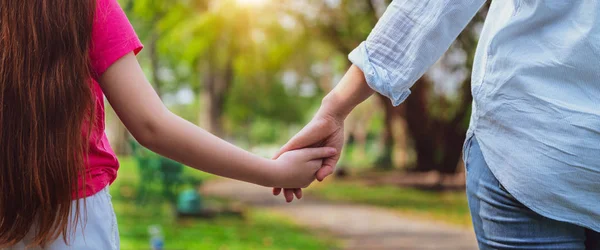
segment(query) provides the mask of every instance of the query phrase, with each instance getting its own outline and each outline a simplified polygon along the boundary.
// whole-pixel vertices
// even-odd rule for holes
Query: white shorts
[[[112,204],[110,195],[107,187],[101,191],[94,195],[86,198],[86,208],[83,207],[83,200],[80,200],[81,215],[75,234],[71,236],[69,246],[64,243],[62,236],[42,250],[119,250],[119,236],[116,217]],[[9,250],[24,250],[27,243],[27,238],[24,241],[8,249]],[[37,250],[42,248],[27,248],[27,250]],[[75,205],[73,201],[73,210]],[[86,222],[85,226],[82,222]]]

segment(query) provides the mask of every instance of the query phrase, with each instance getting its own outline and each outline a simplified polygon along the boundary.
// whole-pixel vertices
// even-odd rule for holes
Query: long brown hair
[[[43,246],[61,237],[66,242],[79,217],[79,203],[72,208],[72,200],[82,196],[78,187],[85,183],[85,172],[87,141],[93,118],[94,106],[94,97],[90,83],[91,77],[89,51],[95,6],[95,0],[0,0],[0,248],[13,245],[27,238],[32,246]]]

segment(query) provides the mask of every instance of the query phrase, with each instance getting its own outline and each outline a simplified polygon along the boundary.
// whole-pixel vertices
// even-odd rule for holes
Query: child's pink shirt
[[[109,144],[105,131],[105,118],[104,95],[97,81],[100,76],[116,61],[125,55],[132,52],[136,54],[143,48],[143,46],[121,7],[119,5],[116,0],[97,0],[97,5],[93,27],[90,55],[93,73],[99,77],[94,77],[93,87],[96,100],[96,123],[90,137],[89,158],[89,163],[86,170],[88,178],[85,187],[79,187],[86,197],[93,195],[100,191],[116,179],[119,164],[116,155]]]

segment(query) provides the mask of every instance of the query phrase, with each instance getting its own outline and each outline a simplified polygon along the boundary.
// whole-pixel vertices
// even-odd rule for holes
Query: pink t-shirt
[[[133,52],[136,54],[143,48],[143,46],[121,7],[119,5],[116,0],[97,0],[97,7],[93,27],[90,54],[93,73],[99,77],[116,61],[128,53]],[[93,81],[93,88],[96,100],[96,124],[90,136],[89,155],[89,164],[86,171],[88,177],[85,187],[80,187],[80,191],[87,197],[95,194],[113,182],[116,178],[119,165],[116,155],[109,144],[105,131],[105,118],[104,95],[97,81],[96,77]]]

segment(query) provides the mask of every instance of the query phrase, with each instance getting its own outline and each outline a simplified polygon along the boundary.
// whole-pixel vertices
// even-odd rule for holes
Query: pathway
[[[371,206],[330,203],[325,201],[306,199],[296,201],[292,204],[286,204],[282,197],[275,197],[270,194],[270,189],[246,183],[230,180],[219,180],[204,184],[203,190],[204,194],[228,198],[240,201],[256,207],[267,209],[280,213],[289,215],[290,219],[299,224],[310,228],[321,229],[331,232],[342,241],[345,250],[396,250],[400,249],[413,250],[439,249],[446,250],[464,250],[477,249],[473,231],[457,228],[442,224],[421,221],[402,217],[391,211]]]

